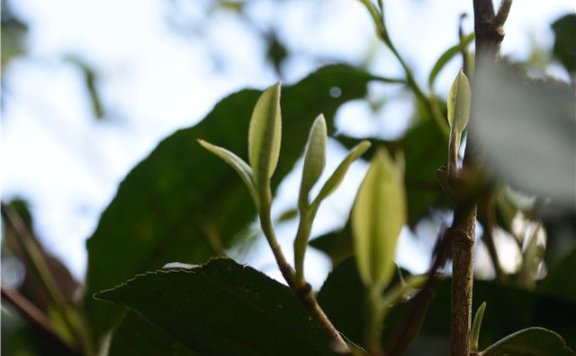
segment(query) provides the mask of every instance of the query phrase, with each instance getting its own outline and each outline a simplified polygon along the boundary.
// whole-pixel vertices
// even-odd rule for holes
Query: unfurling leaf
[[[448,173],[451,177],[457,170],[458,152],[461,144],[462,134],[468,123],[470,114],[471,96],[471,91],[469,82],[465,74],[460,70],[451,87],[449,94],[447,103],[448,119],[450,127],[448,169]]]
[[[457,134],[461,134],[467,126],[470,114],[471,96],[471,91],[468,79],[461,69],[453,82],[450,90],[447,103],[448,119],[449,124],[452,130],[454,130]]]
[[[305,152],[301,185],[299,195],[299,205],[301,210],[305,208],[308,204],[308,199],[310,191],[320,177],[325,166],[325,157],[327,134],[326,122],[323,115],[319,115],[314,122],[311,128]]]
[[[481,327],[486,306],[486,302],[483,302],[477,310],[473,322],[471,332],[471,347],[472,351],[478,351],[478,344]]]
[[[389,283],[392,277],[394,269],[394,258],[397,242],[402,228],[406,221],[406,205],[403,178],[399,169],[386,151],[380,149],[374,157],[366,175],[360,187],[352,213],[352,227],[357,264],[360,276],[365,285],[374,288],[384,289]]]
[[[322,187],[317,197],[316,197],[311,205],[315,208],[317,208],[321,202],[336,190],[341,183],[349,168],[354,161],[362,155],[370,148],[371,144],[369,141],[362,141],[351,149],[348,154],[335,170]]]
[[[253,111],[250,123],[248,140],[249,142],[249,159],[253,172],[254,180],[257,188],[259,189],[267,184],[266,183],[273,174],[276,168],[278,161],[281,142],[281,123],[280,100],[280,84],[279,82],[265,90],[258,100]]]
[[[203,140],[199,139],[198,142],[202,146],[209,151],[219,157],[231,166],[235,170],[247,187],[253,199],[257,207],[258,205],[258,197],[255,190],[252,173],[252,170],[248,164],[234,153],[226,149],[209,143]]]

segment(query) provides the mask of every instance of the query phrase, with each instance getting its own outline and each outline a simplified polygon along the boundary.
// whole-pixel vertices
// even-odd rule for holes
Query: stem
[[[433,116],[435,114],[430,101],[416,82],[412,71],[393,43],[387,30],[384,15],[384,7],[382,1],[379,1],[379,9],[374,6],[370,0],[360,0],[368,10],[376,26],[376,31],[378,36],[389,49],[396,58],[402,67],[405,73],[406,81],[407,86],[410,88],[417,98],[428,110]]]
[[[306,307],[313,317],[330,338],[332,348],[338,353],[350,353],[350,349],[338,331],[321,308],[317,301],[310,285],[302,276],[301,280],[296,279],[294,271],[287,261],[278,243],[272,222],[271,215],[271,207],[268,202],[260,207],[260,221],[261,227],[273,252],[275,259],[284,278],[290,287]]]
[[[404,354],[406,349],[410,343],[417,334],[420,329],[426,315],[429,307],[433,300],[435,295],[434,291],[437,285],[438,279],[438,271],[447,263],[450,247],[446,231],[441,231],[438,236],[434,256],[433,262],[428,272],[427,280],[420,291],[413,298],[414,303],[402,327],[394,339],[396,340],[387,356],[399,356]]]
[[[55,349],[64,351],[68,355],[80,355],[80,352],[74,349],[72,345],[66,344],[55,331],[47,315],[23,296],[16,290],[10,287],[2,286],[1,288],[2,302],[6,301],[10,303],[28,323],[36,331],[47,341],[51,343]]]
[[[296,272],[295,279],[297,285],[304,285],[305,283],[304,265],[305,255],[307,245],[311,232],[312,226],[311,221],[308,210],[300,210],[300,219],[298,228],[296,236],[294,240],[294,258],[295,268]]]
[[[464,356],[469,354],[470,346],[470,334],[472,307],[473,273],[473,251],[475,231],[476,209],[476,204],[470,206],[456,208],[453,226],[447,232],[451,243],[453,259],[453,269],[451,299],[451,356]]]
[[[462,45],[460,52],[462,59],[462,66],[464,74],[468,77],[470,77],[470,72],[467,47],[463,46]],[[458,35],[460,43],[461,45],[463,41],[463,40],[465,36],[464,33],[463,24],[465,17],[466,19],[466,14],[461,14],[459,21]]]
[[[366,345],[371,356],[379,356],[384,355],[384,351],[382,347],[381,337],[382,333],[384,312],[380,289],[373,287],[367,290],[367,323],[366,328],[367,332],[366,337]]]
[[[294,289],[295,283],[294,271],[286,259],[277,240],[273,226],[270,211],[270,205],[261,206],[260,217],[260,224],[264,234],[271,248],[279,268],[284,278],[290,287]]]
[[[453,268],[451,318],[451,356],[466,356],[470,354],[471,346],[470,334],[472,306],[473,272],[473,249],[477,209],[476,198],[471,202],[467,199],[463,199],[455,207],[453,226],[447,232],[451,242],[453,258]],[[482,57],[486,57],[494,64],[497,60],[500,44],[504,37],[503,27],[510,9],[512,0],[503,0],[497,15],[495,14],[492,0],[473,0],[476,41],[476,63],[480,63]],[[473,158],[472,153],[473,143],[469,139],[463,163],[463,171],[472,165]],[[452,176],[457,179],[459,174]]]

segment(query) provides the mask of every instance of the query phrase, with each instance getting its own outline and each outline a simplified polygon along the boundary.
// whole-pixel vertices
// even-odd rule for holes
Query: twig
[[[74,349],[73,346],[66,343],[60,337],[54,329],[47,315],[45,314],[16,290],[6,286],[1,287],[2,302],[6,301],[11,304],[28,323],[29,326],[35,330],[47,340],[56,350],[60,350],[68,355],[82,355],[79,351]]]
[[[260,213],[260,224],[263,231],[273,252],[277,264],[284,278],[290,287],[306,307],[313,317],[325,331],[331,340],[331,346],[336,352],[345,354],[350,352],[349,348],[345,341],[321,308],[317,301],[310,284],[303,280],[299,282],[296,280],[294,271],[286,259],[277,240],[271,218],[270,210],[269,206],[262,206]]]
[[[52,304],[62,320],[68,332],[73,335],[75,344],[83,350],[86,355],[92,355],[93,351],[90,335],[85,324],[76,322],[82,319],[81,315],[74,309],[68,308],[69,304],[61,290],[52,273],[44,256],[37,245],[33,236],[17,212],[10,206],[2,204],[1,209],[2,215],[5,219],[7,224],[17,235],[23,251],[34,271],[38,277]],[[76,321],[71,314],[76,312]]]
[[[473,247],[475,236],[475,229],[477,209],[476,201],[471,202],[465,199],[465,201],[458,203],[455,208],[453,225],[448,231],[451,240],[453,259],[452,300],[451,307],[451,356],[466,356],[470,354],[470,337],[473,278]],[[476,41],[476,58],[475,63],[479,63],[485,56],[492,64],[497,61],[500,45],[504,37],[503,25],[508,15],[512,0],[502,0],[498,15],[495,14],[492,0],[473,0]],[[463,166],[463,171],[472,166],[474,158],[470,140],[468,140]]]
[[[42,311],[29,301],[16,290],[6,286],[1,286],[1,290],[2,300],[8,301],[20,314],[24,319],[28,321],[30,325],[37,329],[54,341],[59,343],[63,343],[53,328],[49,319]],[[71,346],[67,345],[65,346],[69,347]]]
[[[438,281],[438,271],[445,265],[449,258],[450,244],[446,231],[443,230],[439,233],[437,246],[435,249],[434,260],[429,270],[427,279],[421,290],[413,297],[413,306],[402,328],[395,338],[395,342],[387,356],[399,356],[404,354],[407,347],[419,330],[423,319],[422,316],[426,314],[426,311],[432,302],[435,295],[434,291]]]
[[[463,46],[462,45],[460,52],[462,59],[462,66],[464,74],[468,77],[470,77],[470,72],[467,47]],[[461,13],[459,20],[458,35],[460,43],[462,43],[464,39],[465,35],[464,34],[463,23],[467,16],[464,12],[462,15]]]

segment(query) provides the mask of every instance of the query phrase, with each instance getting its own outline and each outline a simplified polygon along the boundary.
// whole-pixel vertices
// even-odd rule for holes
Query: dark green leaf
[[[550,330],[542,328],[535,327],[522,330],[503,338],[479,354],[482,356],[506,356],[510,355],[519,356],[573,356],[574,352],[569,349],[560,335]]]
[[[365,306],[366,298],[366,291],[360,278],[354,258],[348,258],[337,266],[329,275],[318,294],[318,301],[330,319],[339,331],[345,335],[351,341],[359,345],[364,345],[364,328],[366,325],[366,310]],[[385,319],[383,333],[383,343],[385,348],[390,347],[399,328],[406,315],[405,310],[405,303],[401,303],[394,307]],[[385,294],[395,288],[400,281],[398,273],[395,273],[391,288],[384,292]]]
[[[405,177],[407,200],[408,222],[410,226],[414,226],[422,217],[429,213],[431,208],[440,205],[446,205],[439,185],[436,180],[435,172],[440,166],[444,165],[447,159],[447,152],[448,142],[446,138],[433,120],[427,119],[411,129],[403,139],[402,144],[404,149],[406,166]]]
[[[190,348],[203,354],[220,355],[273,355],[331,355],[328,337],[293,294],[289,288],[271,279],[260,272],[249,267],[240,265],[229,259],[215,259],[205,265],[186,270],[159,271],[140,275],[113,289],[97,294],[97,298],[122,304],[135,311]]]
[[[119,327],[114,332],[110,346],[108,356],[193,356],[198,354],[194,352],[185,344],[169,335],[160,328],[143,319],[137,314],[130,311],[123,320]]]
[[[255,217],[255,210],[244,185],[232,169],[201,147],[195,140],[201,138],[217,145],[222,145],[244,159],[248,151],[246,136],[252,111],[260,92],[253,90],[244,90],[222,100],[205,119],[196,126],[178,131],[160,143],[154,151],[131,171],[121,185],[115,198],[104,212],[95,232],[88,242],[88,264],[86,309],[96,336],[100,336],[110,328],[119,316],[119,308],[90,300],[94,292],[113,287],[137,273],[158,268],[168,262],[203,263],[210,257],[221,252],[221,246],[230,246]],[[366,95],[366,83],[373,78],[364,72],[342,65],[324,67],[295,85],[283,88],[281,105],[283,109],[283,147],[273,183],[274,188],[291,169],[302,152],[306,139],[305,133],[315,117],[322,112],[327,119],[328,132],[334,129],[332,119],[336,110],[342,103]],[[342,94],[335,99],[330,93],[333,88],[338,88]]]
[[[542,282],[538,290],[544,293],[560,297],[576,303],[576,288],[574,284],[574,274],[576,270],[576,247],[565,257],[555,265],[553,266],[548,275]]]
[[[576,14],[572,13],[562,17],[553,23],[552,26],[555,36],[553,51],[554,56],[559,59],[568,72],[573,74],[576,70]]]
[[[364,345],[364,342],[365,310],[364,306],[366,297],[365,289],[359,275],[354,258],[349,258],[338,265],[328,276],[318,294],[318,301],[326,313],[337,329],[353,342],[359,345]]]

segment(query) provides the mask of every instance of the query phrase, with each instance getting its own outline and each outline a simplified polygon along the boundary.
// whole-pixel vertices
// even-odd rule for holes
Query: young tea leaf
[[[237,173],[241,178],[244,183],[248,189],[256,205],[258,206],[258,197],[256,192],[252,175],[252,170],[248,164],[234,153],[226,149],[209,143],[203,140],[199,139],[198,142],[202,146],[209,151],[219,157],[232,167]]]
[[[481,327],[484,314],[486,306],[486,302],[483,302],[477,310],[474,319],[472,326],[471,333],[471,347],[472,351],[478,351],[478,344]]]
[[[406,206],[403,179],[395,165],[386,151],[380,150],[374,157],[367,173],[360,187],[352,213],[352,226],[358,270],[365,285],[382,289],[386,287],[391,280],[394,269],[394,258],[397,242],[402,228],[406,221]]]
[[[448,119],[450,127],[449,147],[448,170],[449,175],[453,175],[457,169],[457,158],[460,147],[463,132],[467,125],[470,114],[471,96],[471,89],[466,75],[460,70],[451,87],[449,94],[447,103]]]
[[[453,82],[450,90],[447,103],[448,121],[451,128],[457,133],[461,134],[467,126],[470,114],[471,96],[471,91],[468,79],[461,69]]]
[[[280,100],[280,83],[278,82],[264,91],[258,100],[253,111],[250,123],[248,140],[249,142],[249,159],[253,172],[255,183],[257,187],[261,187],[265,185],[268,180],[273,174],[276,168],[278,161],[281,142],[281,123]]]
[[[311,128],[305,152],[301,185],[299,195],[299,205],[302,211],[308,204],[309,192],[319,179],[325,166],[325,157],[327,133],[326,123],[323,115],[319,115],[316,119]]]
[[[336,190],[341,183],[347,171],[353,162],[363,154],[370,148],[371,144],[369,141],[363,141],[359,143],[359,144],[352,148],[348,154],[325,183],[322,187],[319,194],[314,200],[311,205],[314,209],[318,208],[319,204],[331,194]]]

